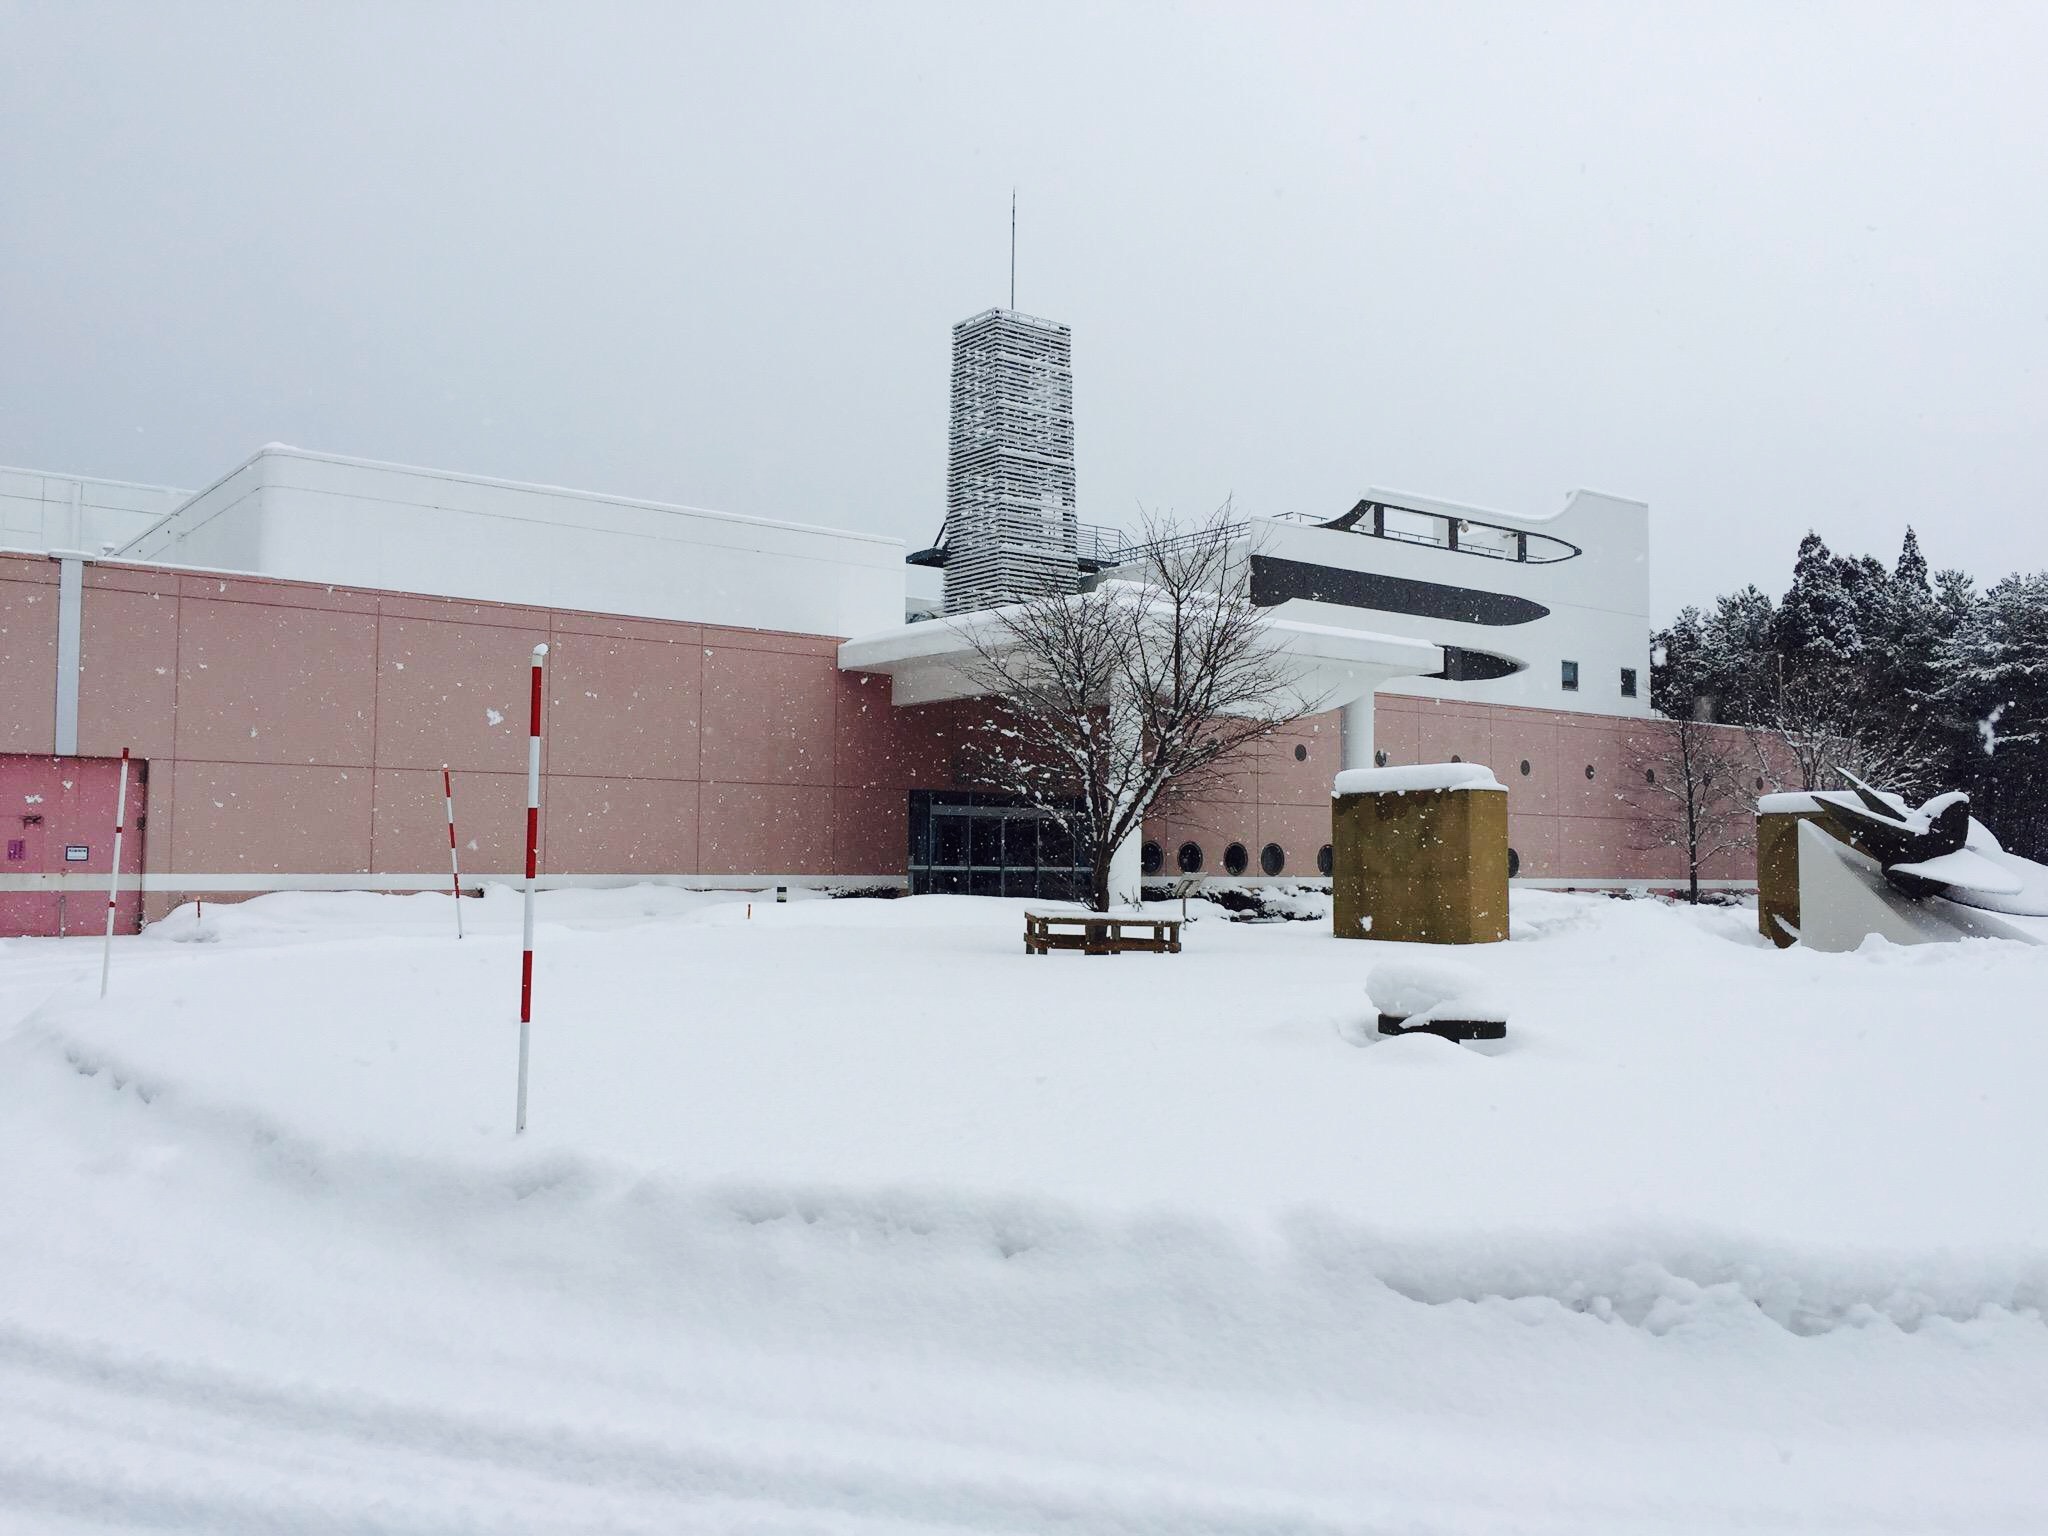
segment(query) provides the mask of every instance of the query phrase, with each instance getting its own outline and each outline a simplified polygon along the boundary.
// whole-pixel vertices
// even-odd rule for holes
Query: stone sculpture
[[[1766,870],[1761,852],[1766,842],[1782,848],[1785,827],[1760,840],[1760,924],[1768,937],[1824,950],[1853,950],[1874,933],[1896,943],[1934,942],[1975,936],[2048,944],[2048,867],[2005,851],[1987,827],[1970,816],[1968,796],[1957,791],[1938,795],[1918,807],[1852,778],[1851,790],[1771,797],[1759,805],[1760,821],[1796,823],[1796,897],[1786,893],[1782,858]]]

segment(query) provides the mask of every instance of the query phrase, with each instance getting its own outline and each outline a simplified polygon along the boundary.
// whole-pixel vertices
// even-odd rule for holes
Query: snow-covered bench
[[[1077,949],[1090,954],[1130,952],[1180,953],[1181,918],[1116,917],[1095,913],[1038,914],[1026,912],[1024,941],[1027,954],[1045,954],[1054,949]]]

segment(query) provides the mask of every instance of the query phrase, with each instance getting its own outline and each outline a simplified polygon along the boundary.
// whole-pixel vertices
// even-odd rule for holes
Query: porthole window
[[[1305,744],[1297,744],[1293,750],[1293,754],[1296,761],[1306,761],[1308,756],[1308,750]]]
[[[1531,773],[1531,765],[1529,760],[1524,759],[1520,761],[1519,770],[1521,776],[1528,777]]]
[[[1262,871],[1268,877],[1279,876],[1285,868],[1285,852],[1279,844],[1270,842],[1262,848],[1260,859]]]
[[[1520,862],[1519,853],[1511,846],[1508,850],[1508,874],[1510,879],[1516,878],[1519,872]]]
[[[1248,867],[1249,859],[1248,853],[1243,843],[1233,842],[1227,846],[1224,856],[1224,866],[1226,873],[1232,876],[1242,876]]]
[[[1177,852],[1177,867],[1182,874],[1196,874],[1203,868],[1204,858],[1202,847],[1197,842],[1190,841],[1182,843]]]
[[[1143,873],[1147,876],[1157,874],[1163,868],[1164,854],[1162,847],[1156,841],[1148,840],[1142,845],[1141,860]]]
[[[1755,781],[1755,789],[1760,792],[1764,790],[1766,786],[1764,777],[1758,777]]]
[[[1319,874],[1325,877],[1332,876],[1334,864],[1332,844],[1324,844],[1319,849],[1316,858],[1316,863]]]
[[[1595,779],[1596,771],[1594,765],[1587,764],[1584,771],[1586,779],[1591,780]]]
[[[1375,752],[1374,762],[1377,767],[1384,767],[1388,765],[1389,759],[1389,755],[1386,750],[1380,749]]]

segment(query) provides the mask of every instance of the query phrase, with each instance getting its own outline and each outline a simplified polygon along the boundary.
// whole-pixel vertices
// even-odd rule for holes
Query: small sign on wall
[[[6,857],[8,861],[24,861],[26,845],[24,839],[10,839],[7,843]]]
[[[66,845],[64,852],[64,861],[69,862],[87,862],[90,858],[90,845]]]

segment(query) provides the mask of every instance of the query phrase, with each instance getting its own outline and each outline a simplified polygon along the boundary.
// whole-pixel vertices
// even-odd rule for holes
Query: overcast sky
[[[1520,512],[1551,512],[1579,485],[1650,502],[1656,616],[1750,580],[1782,592],[1801,532],[1890,558],[1910,520],[1933,560],[1987,576],[2048,565],[2048,7],[1396,6],[1194,8],[1002,6],[38,6],[0,0],[0,463],[194,487],[268,441],[886,532],[923,545],[941,520],[950,324],[1006,298],[1009,190],[1022,198],[1017,305],[1073,326],[1082,518],[1128,524],[1137,507],[1340,513],[1372,484]]]

